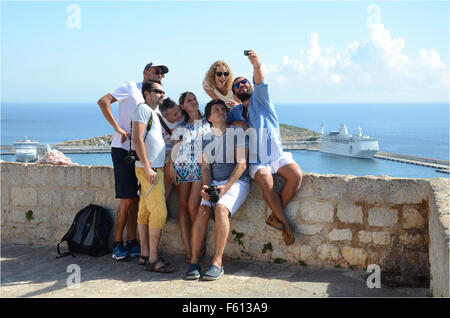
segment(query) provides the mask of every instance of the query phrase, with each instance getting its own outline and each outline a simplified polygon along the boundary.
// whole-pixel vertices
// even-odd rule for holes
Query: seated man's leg
[[[215,248],[214,255],[212,259],[212,264],[220,268],[222,267],[222,259],[227,240],[229,233],[230,227],[230,223],[229,219],[230,211],[225,206],[221,204],[217,204],[214,212],[215,214],[215,224],[214,228],[215,234]]]
[[[280,197],[274,188],[274,183],[272,174],[270,169],[266,168],[262,168],[257,170],[254,177],[256,181],[260,184],[265,201],[267,202],[272,212],[268,219],[265,223],[269,223],[270,218],[276,218],[283,225],[278,229],[282,230],[283,239],[287,246],[292,245],[295,241],[295,237],[291,227],[287,219],[284,214],[282,205]]]
[[[299,189],[300,189],[302,181],[303,176],[301,168],[295,163],[292,163],[285,165],[278,169],[277,173],[285,180],[284,184],[280,192],[280,196],[282,207],[285,208]]]
[[[285,216],[284,217],[283,209],[279,194],[275,191],[273,177],[269,168],[261,168],[255,172],[254,179],[260,184],[263,196],[264,199],[269,206],[274,216],[285,226],[289,226],[288,222]]]
[[[192,228],[192,235],[191,239],[192,247],[192,255],[191,264],[198,264],[202,249],[202,245],[205,239],[207,233],[208,225],[209,220],[211,215],[211,207],[206,205],[200,205],[199,210],[194,221]]]

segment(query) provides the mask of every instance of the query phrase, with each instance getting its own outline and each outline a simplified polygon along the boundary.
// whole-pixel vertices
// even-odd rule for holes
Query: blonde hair
[[[205,76],[205,80],[213,90],[216,86],[215,80],[216,72],[216,68],[220,66],[224,66],[227,70],[229,73],[226,84],[227,91],[230,91],[232,87],[233,77],[232,73],[230,68],[226,62],[222,60],[218,60],[213,63],[207,72]]]

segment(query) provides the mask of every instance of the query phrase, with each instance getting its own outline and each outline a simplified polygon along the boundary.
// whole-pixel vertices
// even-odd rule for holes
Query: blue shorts
[[[116,194],[115,198],[122,199],[134,198],[138,197],[137,191],[138,189],[138,181],[135,172],[135,164],[129,165],[124,161],[129,151],[120,148],[111,147],[111,155],[114,169],[115,189]]]

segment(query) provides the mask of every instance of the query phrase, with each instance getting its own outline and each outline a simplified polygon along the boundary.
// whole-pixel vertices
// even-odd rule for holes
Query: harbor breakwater
[[[330,267],[348,267],[365,268],[374,263],[380,267],[382,281],[390,284],[429,287],[431,295],[449,297],[449,180],[441,178],[423,179],[321,175],[305,174],[301,188],[286,208],[286,213],[295,230],[296,242],[290,246],[285,246],[280,232],[267,226],[264,222],[271,212],[264,200],[259,185],[252,181],[249,197],[231,220],[231,228],[225,253],[226,258],[249,259],[270,262],[286,262],[294,266],[307,265]],[[90,203],[106,207],[113,215],[117,213],[119,202],[114,196],[113,168],[102,166],[59,166],[2,162],[0,166],[1,172],[1,236],[3,244],[18,243],[49,245],[55,246],[70,226],[76,213]],[[161,250],[185,254],[177,222],[178,199],[174,192],[168,203],[169,219],[162,236]],[[212,255],[214,248],[214,223],[210,220],[207,242],[207,254]],[[275,177],[275,186],[278,191],[283,183],[281,178]]]

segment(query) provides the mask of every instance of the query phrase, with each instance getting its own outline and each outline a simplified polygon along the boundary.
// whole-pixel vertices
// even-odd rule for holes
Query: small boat
[[[26,137],[22,140],[14,142],[16,159],[17,162],[33,162],[37,161],[37,151],[38,143],[39,142],[30,140],[28,137]]]
[[[341,123],[339,131],[332,131],[327,134],[324,134],[324,129],[322,124],[321,131],[321,148],[320,152],[358,158],[372,158],[378,150],[379,151],[378,139],[367,136],[363,136],[359,124],[358,127],[358,135],[350,135],[345,124]]]

